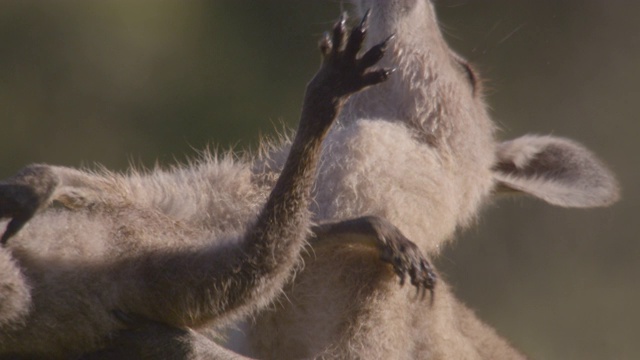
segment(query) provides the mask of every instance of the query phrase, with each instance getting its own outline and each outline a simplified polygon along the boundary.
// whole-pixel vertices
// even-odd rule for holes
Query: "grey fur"
[[[360,14],[371,8],[369,43],[376,44],[392,33],[397,34],[381,64],[398,69],[390,81],[352,96],[324,144],[320,170],[316,182],[312,212],[316,222],[338,221],[373,214],[397,226],[400,232],[417,243],[421,250],[436,256],[442,244],[452,238],[456,230],[470,225],[481,207],[497,190],[514,189],[564,206],[597,206],[611,204],[618,196],[614,177],[591,153],[567,141],[548,137],[541,141],[527,137],[500,145],[494,138],[494,126],[487,113],[475,72],[449,50],[440,32],[432,4],[426,0],[353,0]],[[368,247],[351,246],[352,237],[328,235],[319,241],[305,258],[305,266],[284,289],[283,299],[258,315],[247,332],[248,341],[238,349],[259,358],[404,359],[495,359],[523,357],[454,297],[444,283],[438,287],[432,303],[423,300],[410,288],[399,289],[389,266],[379,260],[379,254]],[[290,147],[285,143],[265,149],[265,155],[254,160],[250,167],[210,158],[188,167],[142,175],[96,177],[60,187],[56,196],[69,206],[83,208],[98,203],[123,201],[138,208],[157,210],[171,220],[220,233],[237,231],[253,218],[283,164]],[[184,331],[178,336],[181,345],[204,350],[213,344],[198,334]],[[162,324],[143,326],[152,336],[137,337],[138,345],[155,341],[164,332],[170,339],[176,333],[157,331]],[[17,236],[27,237],[27,232],[42,228],[37,215]],[[71,225],[83,212],[62,219],[63,212],[48,221]],[[212,357],[200,354],[192,359]]]
[[[582,146],[571,140],[546,136],[533,136],[529,135],[510,141],[503,142],[498,148],[498,161],[494,168],[496,178],[498,182],[498,190],[516,191],[530,194],[555,205],[569,207],[590,207],[607,206],[617,201],[619,197],[619,190],[615,179],[609,171],[602,171],[604,165]]]
[[[437,255],[440,245],[451,238],[457,229],[469,225],[482,205],[496,193],[506,190],[529,194],[556,205],[585,207],[610,205],[618,198],[618,187],[612,174],[586,149],[565,139],[527,136],[500,144],[494,138],[494,127],[487,114],[478,77],[472,68],[449,50],[440,33],[432,5],[424,0],[353,0],[359,12],[372,9],[369,41],[374,43],[394,32],[396,36],[383,62],[398,69],[387,83],[355,95],[348,101],[339,121],[327,139],[316,187],[314,213],[318,220],[336,220],[369,214],[385,217],[428,253]],[[313,252],[305,257],[305,267],[284,290],[285,296],[269,311],[263,311],[244,328],[249,343],[236,345],[235,349],[260,359],[519,359],[524,357],[454,297],[446,284],[440,282],[432,303],[423,301],[412,289],[398,289],[386,268],[367,249],[351,246],[354,236],[327,235],[320,243],[312,242]],[[264,162],[258,161],[253,170],[259,174],[276,172],[287,150],[275,147]],[[207,349],[206,338],[185,336],[182,344]],[[147,324],[150,337],[137,338],[137,346],[159,336],[154,324]]]
[[[309,202],[322,142],[349,95],[388,79],[389,70],[370,70],[377,61],[364,62],[369,53],[382,57],[380,49],[372,50],[361,58],[355,57],[363,39],[346,38],[344,24],[334,29],[333,37],[322,40],[323,64],[307,87],[299,128],[281,172],[270,192],[262,188],[259,196],[244,195],[254,201],[267,194],[266,202],[255,216],[245,217],[241,226],[229,230],[217,223],[214,230],[205,223],[188,223],[150,207],[143,207],[128,195],[126,187],[117,188],[120,180],[135,188],[135,181],[111,175],[100,176],[46,165],[32,165],[0,185],[0,216],[12,218],[2,239],[3,246],[0,250],[0,268],[3,272],[0,292],[0,358],[71,358],[100,348],[111,334],[121,326],[110,310],[116,309],[137,314],[176,327],[197,327],[224,322],[262,307],[277,295],[292,272],[310,230]],[[207,350],[209,356],[230,358],[229,352],[212,344]],[[54,199],[77,209],[73,212],[47,207]],[[183,348],[171,347],[176,356],[188,355]],[[22,231],[17,233],[38,211],[45,208]],[[152,174],[151,181],[162,177]],[[340,45],[348,40],[346,49]]]
[[[359,14],[371,8],[370,42],[380,41],[390,33],[397,34],[382,64],[396,67],[397,71],[387,83],[355,95],[348,102],[337,125],[327,139],[323,163],[317,182],[315,214],[320,219],[340,219],[369,213],[386,218],[430,255],[437,255],[442,244],[452,238],[456,230],[471,225],[479,209],[498,191],[508,186],[554,204],[585,207],[609,205],[618,199],[618,188],[612,173],[589,152],[575,143],[553,137],[535,138],[529,136],[500,144],[494,139],[494,126],[487,113],[478,77],[473,69],[449,49],[440,32],[432,3],[425,0],[352,0]],[[516,359],[524,357],[455,298],[444,283],[440,282],[432,305],[418,300],[410,289],[399,289],[388,281],[389,275],[364,252],[345,247],[341,249],[315,249],[314,255],[306,259],[304,269],[285,290],[284,300],[271,311],[262,312],[247,328],[252,351],[247,354],[264,359],[295,358],[340,359]],[[521,157],[525,160],[507,174],[504,165]],[[527,166],[535,166],[535,171],[526,171]]]

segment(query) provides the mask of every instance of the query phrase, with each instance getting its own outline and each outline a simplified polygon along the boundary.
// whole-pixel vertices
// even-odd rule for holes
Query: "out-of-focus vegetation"
[[[638,165],[640,125],[640,27],[637,19],[640,3],[617,1],[572,1],[496,0],[492,1],[440,0],[438,6],[442,25],[453,47],[476,64],[486,79],[486,96],[505,139],[531,132],[570,136],[592,148],[618,173],[623,189],[623,200],[609,210],[561,210],[530,200],[502,200],[489,207],[476,227],[462,235],[437,263],[462,299],[533,359],[640,359],[639,325],[640,225],[633,217],[640,213],[640,169]],[[241,149],[255,145],[260,134],[271,134],[280,122],[295,126],[305,84],[318,65],[317,39],[339,14],[342,4],[337,1],[177,1],[45,1],[3,0],[0,6],[0,177],[8,176],[27,163],[42,162],[76,166],[100,163],[114,169],[125,169],[129,163],[150,165],[184,159],[210,143],[224,149],[232,146]]]

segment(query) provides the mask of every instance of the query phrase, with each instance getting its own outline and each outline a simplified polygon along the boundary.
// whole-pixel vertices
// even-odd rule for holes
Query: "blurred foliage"
[[[155,160],[172,161],[171,154],[192,153],[189,147],[201,148],[211,140],[225,148],[231,145],[256,142],[258,130],[268,133],[283,119],[289,124],[295,123],[305,81],[317,66],[316,40],[330,20],[320,22],[316,19],[332,19],[338,11],[320,3],[313,5],[298,1],[265,2],[245,1],[73,1],[46,2],[4,1],[0,3],[0,40],[4,45],[0,50],[0,106],[6,126],[2,136],[5,146],[13,151],[1,154],[0,163],[3,169],[15,170],[26,160],[73,164],[97,161],[111,167],[126,168],[129,154],[146,164]]]
[[[548,133],[576,138],[597,152],[617,172],[623,188],[624,200],[610,209],[570,210],[553,208],[531,200],[499,201],[489,207],[476,228],[465,232],[437,262],[458,293],[478,314],[534,359],[639,359],[640,292],[637,277],[640,272],[639,224],[633,217],[640,212],[638,145],[640,30],[637,19],[640,2],[499,0],[489,1],[439,0],[438,5],[442,26],[453,48],[471,60],[484,73],[486,96],[504,139],[519,136],[527,132]],[[261,134],[273,134],[279,123],[295,126],[305,84],[320,62],[315,43],[344,7],[339,1],[250,1],[246,0],[156,1],[145,0],[71,1],[3,0],[0,6],[0,113],[3,126],[0,136],[0,175],[6,177],[28,163],[43,162],[74,166],[100,163],[115,169],[125,169],[130,162],[147,165],[183,160],[211,142],[216,149],[254,147]]]

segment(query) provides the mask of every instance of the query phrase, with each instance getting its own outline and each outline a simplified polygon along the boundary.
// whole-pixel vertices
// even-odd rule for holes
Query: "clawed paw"
[[[366,36],[369,12],[367,12],[358,26],[354,28],[349,32],[346,26],[346,15],[343,15],[335,25],[331,33],[326,33],[320,42],[319,46],[323,56],[323,62],[321,70],[312,81],[310,85],[315,83],[327,90],[334,91],[334,96],[339,98],[344,97],[370,86],[383,82],[388,79],[394,69],[370,69],[382,59],[389,42],[393,37],[392,35],[384,41],[374,46],[361,56],[358,55]]]
[[[437,279],[437,275],[429,262],[423,255],[417,245],[405,237],[399,231],[395,231],[385,236],[385,245],[382,250],[381,259],[386,262],[390,263],[393,267],[400,280],[401,285],[405,284],[407,275],[409,276],[411,284],[415,287],[418,292],[424,297],[427,290],[433,295]]]
[[[411,283],[424,298],[427,290],[433,295],[437,278],[435,271],[427,259],[416,244],[404,236],[398,228],[386,219],[378,216],[365,216],[358,218],[336,222],[329,222],[312,227],[315,236],[311,241],[316,247],[322,244],[363,244],[367,246],[374,246],[378,252],[381,260],[390,264],[400,280],[402,286],[405,282],[408,275]]]

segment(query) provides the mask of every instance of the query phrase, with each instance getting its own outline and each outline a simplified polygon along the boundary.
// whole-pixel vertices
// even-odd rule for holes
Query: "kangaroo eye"
[[[478,82],[478,78],[474,70],[470,64],[466,61],[456,54],[452,54],[455,62],[460,66],[467,78],[469,82],[472,87],[473,93],[475,94]]]

